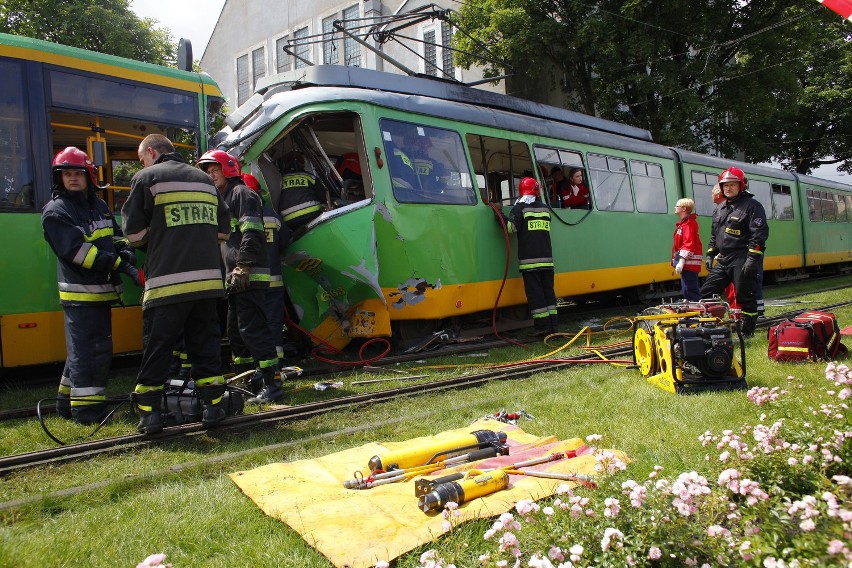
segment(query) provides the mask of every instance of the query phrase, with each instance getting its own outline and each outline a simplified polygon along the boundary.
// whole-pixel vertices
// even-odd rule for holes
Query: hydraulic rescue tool
[[[430,492],[420,496],[418,500],[418,507],[424,512],[443,509],[450,502],[454,502],[460,505],[471,500],[508,488],[509,476],[504,470],[494,470],[483,474],[475,471],[468,472],[468,477],[461,479],[456,479],[439,484]]]
[[[374,473],[431,464],[442,459],[446,459],[467,453],[471,450],[493,447],[499,449],[506,448],[507,435],[503,432],[496,432],[489,430],[478,430],[467,434],[459,434],[440,438],[426,444],[411,448],[373,456],[368,463],[369,470]]]
[[[725,317],[728,312],[727,306],[717,301],[669,304],[647,309],[635,318],[637,323],[633,338],[634,362],[649,383],[671,393],[688,393],[712,390],[731,390],[747,388],[746,380],[745,347],[737,322]],[[736,352],[734,336],[739,346],[739,357]]]

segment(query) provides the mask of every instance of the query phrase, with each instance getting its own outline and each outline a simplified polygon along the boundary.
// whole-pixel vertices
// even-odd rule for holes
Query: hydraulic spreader
[[[649,383],[671,393],[688,393],[712,390],[731,390],[747,388],[744,342],[738,324],[729,317],[730,309],[719,301],[670,303],[648,309],[636,318],[636,326],[633,337],[634,361],[640,372]]]

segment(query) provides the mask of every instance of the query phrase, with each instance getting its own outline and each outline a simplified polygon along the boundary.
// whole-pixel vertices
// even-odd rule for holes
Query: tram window
[[[518,194],[517,189],[522,178],[531,175],[534,168],[528,146],[524,143],[505,139],[482,136],[474,134],[467,134],[466,141],[477,179],[484,178],[486,194],[482,195],[490,202],[500,203],[502,205],[511,205]]]
[[[0,61],[0,76],[4,77],[0,85],[0,211],[31,210],[34,201],[33,166],[30,151],[29,133],[24,118],[28,116],[27,101],[24,94],[22,66],[18,63]]]
[[[748,180],[748,191],[753,194],[755,198],[762,204],[768,216],[772,211],[771,183],[761,180]]]
[[[837,213],[837,222],[848,222],[848,212],[846,207],[846,203],[843,195],[839,194],[835,194],[835,198]]]
[[[820,196],[822,208],[822,220],[826,222],[835,222],[836,218],[835,202],[832,194],[828,192],[821,192]]]
[[[392,179],[394,195],[400,203],[474,204],[477,200],[467,161],[459,134],[454,131],[385,119],[381,119],[381,126],[388,166]]]
[[[632,180],[636,198],[636,204],[638,212],[659,213],[666,213],[668,209],[665,182],[662,167],[658,164],[643,162],[632,159],[630,163]]]
[[[589,154],[588,157],[591,182],[595,202],[599,210],[614,211],[633,211],[633,199],[627,169],[626,160],[617,157]]]
[[[715,208],[712,198],[712,191],[718,179],[718,175],[716,174],[697,171],[692,171],[691,176],[692,182],[693,198],[696,208],[696,214],[701,215],[712,216]]]
[[[807,189],[807,201],[809,213],[809,221],[822,221],[822,210],[819,198],[819,192],[817,192],[812,189]]]
[[[117,116],[132,117],[147,120],[155,116],[161,123],[188,127],[198,127],[198,117],[196,96],[187,94],[150,88],[134,84],[79,75],[58,71],[50,71],[49,77],[52,105],[73,109],[93,112],[99,115],[113,114]]]
[[[793,204],[791,190],[790,186],[778,184],[772,184],[773,204],[773,217],[778,220],[791,220],[794,218],[793,209]]]

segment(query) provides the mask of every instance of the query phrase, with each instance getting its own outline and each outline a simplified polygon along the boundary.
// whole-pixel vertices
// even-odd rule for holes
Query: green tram
[[[0,34],[0,171],[0,236],[7,247],[0,259],[0,369],[65,360],[63,318],[57,293],[56,260],[43,238],[40,220],[41,209],[50,199],[52,157],[60,150],[71,145],[87,151],[97,164],[100,180],[111,185],[101,195],[117,214],[128,194],[130,177],[140,168],[136,148],[143,137],[154,132],[168,135],[190,159],[206,149],[211,119],[225,102],[217,85],[205,74],[178,70],[18,36]],[[141,350],[141,325],[140,290],[125,280],[125,306],[113,308],[114,352],[118,353]]]
[[[304,151],[309,168],[326,187],[329,208],[289,245],[284,260],[284,278],[298,322],[321,340],[341,348],[354,338],[393,337],[407,342],[448,326],[482,320],[494,308],[508,262],[508,277],[498,302],[502,318],[526,319],[525,297],[511,238],[509,250],[489,204],[509,208],[515,201],[520,178],[534,176],[546,187],[542,174],[556,168],[582,168],[591,191],[591,210],[553,208],[552,228],[558,297],[580,299],[603,294],[630,294],[641,299],[679,295],[678,276],[670,265],[675,203],[681,196],[693,197],[699,205],[701,232],[706,246],[710,229],[711,189],[721,171],[734,164],[748,173],[751,188],[772,218],[766,263],[767,278],[800,276],[815,270],[849,270],[852,266],[852,187],[766,167],[719,159],[654,144],[648,131],[547,106],[445,82],[340,66],[316,66],[301,70],[298,81],[284,82],[274,76],[226,120],[228,126],[216,136],[213,144],[239,158],[278,199],[283,157],[293,149]],[[337,159],[357,152],[362,178],[345,181],[333,167]],[[397,147],[412,158],[415,167],[429,170],[420,183],[408,180],[395,158]]]

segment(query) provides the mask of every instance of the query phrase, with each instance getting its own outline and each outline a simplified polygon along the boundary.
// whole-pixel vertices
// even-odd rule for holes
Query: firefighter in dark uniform
[[[259,180],[250,174],[242,174],[243,183],[258,194],[262,201],[262,210],[267,252],[270,270],[270,279],[266,303],[267,317],[270,331],[279,361],[284,361],[284,331],[285,294],[280,256],[289,242],[290,236],[289,228],[282,224],[280,217],[272,205],[270,193],[260,185]],[[263,375],[259,368],[256,377]]]
[[[222,254],[225,266],[228,304],[227,326],[234,370],[238,373],[259,368],[262,375],[262,385],[254,385],[260,389],[257,396],[245,402],[253,404],[276,402],[283,397],[275,344],[269,326],[266,307],[270,278],[270,272],[260,195],[243,184],[238,160],[221,150],[210,150],[199,159],[198,166],[208,174],[231,212],[231,235],[222,246]]]
[[[325,197],[315,177],[305,170],[305,159],[303,153],[296,151],[290,151],[284,158],[284,170],[282,175],[281,190],[278,206],[278,210],[284,223],[293,231],[303,227],[320,215],[325,209],[324,203]]]
[[[558,317],[554,287],[554,266],[550,233],[551,216],[548,207],[541,201],[539,184],[535,179],[527,177],[522,179],[519,186],[520,197],[514,206],[505,222],[508,232],[518,234],[518,251],[519,269],[523,278],[524,286],[534,325],[533,336],[545,336],[556,331],[558,324]],[[502,226],[502,214],[499,220]]]
[[[53,178],[52,199],[43,209],[42,222],[45,238],[57,257],[57,274],[60,303],[63,309],[67,357],[58,389],[57,410],[60,415],[81,424],[98,423],[106,416],[108,409],[104,403],[112,352],[111,305],[120,301],[122,285],[119,273],[124,271],[139,285],[138,271],[134,268],[136,258],[105,202],[95,194],[98,187],[94,165],[85,152],[75,147],[67,147],[55,156],[52,166]]]
[[[754,335],[758,313],[755,293],[758,273],[762,261],[769,230],[764,208],[747,190],[747,180],[743,170],[732,166],[720,174],[718,182],[725,199],[717,205],[714,211],[711,236],[705,262],[710,271],[700,291],[701,298],[722,294],[729,283],[734,282],[737,300],[742,310],[742,334],[748,338]],[[712,264],[715,257],[716,263]]]
[[[202,425],[212,428],[227,415],[221,404],[226,389],[221,369],[221,336],[217,313],[217,301],[224,297],[219,242],[228,238],[230,218],[225,203],[207,175],[184,162],[169,139],[159,134],[152,134],[143,139],[137,152],[144,168],[132,177],[130,194],[122,209],[124,231],[131,245],[145,250],[145,289],[143,297],[143,354],[134,395],[136,407],[142,416],[137,430],[146,435],[162,431],[161,403],[175,345],[183,337],[197,391],[203,403]]]

